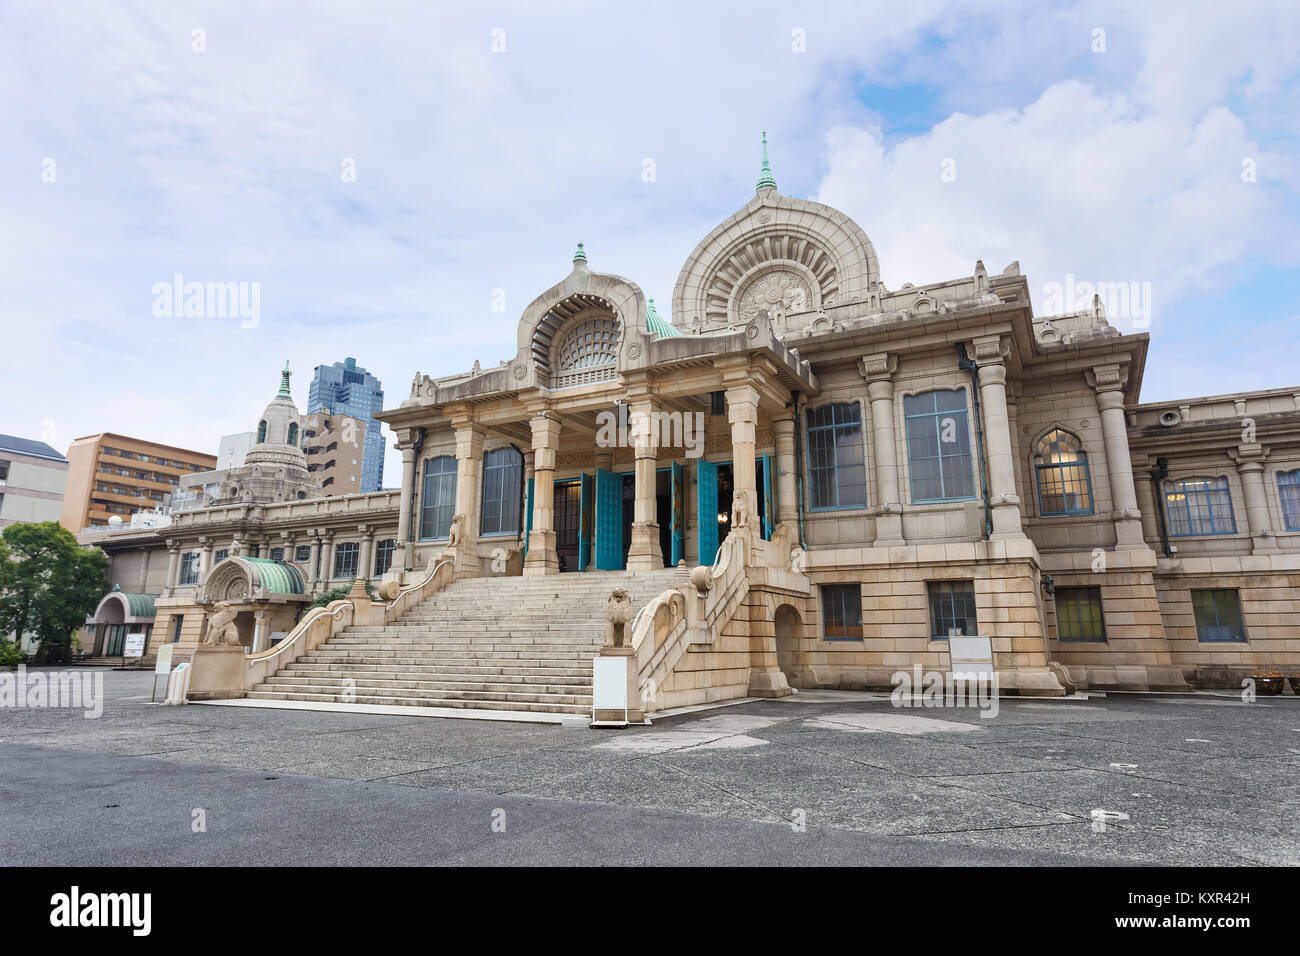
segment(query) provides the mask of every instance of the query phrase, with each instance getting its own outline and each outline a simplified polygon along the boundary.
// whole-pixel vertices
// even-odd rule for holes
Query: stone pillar
[[[651,402],[643,399],[631,404],[629,424],[635,457],[635,490],[634,515],[627,564],[628,570],[655,570],[663,567],[656,508],[656,473],[658,438],[654,424],[654,411]]]
[[[212,538],[208,536],[202,536],[199,540],[201,547],[201,553],[198,580],[200,586],[204,585],[212,568],[212,561],[214,548]]]
[[[534,457],[534,490],[533,523],[529,538],[527,556],[523,571],[525,577],[559,573],[554,526],[554,477],[561,425],[560,421],[548,411],[538,411],[530,422]]]
[[[967,355],[977,362],[985,446],[988,460],[988,477],[993,524],[991,541],[1023,537],[1019,498],[1016,493],[1015,470],[1006,393],[1006,369],[999,336],[983,336],[974,339]]]
[[[1150,550],[1143,537],[1127,435],[1123,390],[1127,380],[1127,370],[1116,364],[1095,367],[1084,374],[1097,392],[1112,501],[1117,550]]]
[[[375,533],[372,525],[358,525],[358,531],[361,536],[359,544],[358,565],[356,577],[362,580],[367,580],[373,576],[373,569],[371,565],[372,558],[373,544]]]
[[[418,479],[415,447],[404,444],[401,448],[402,458],[402,481],[398,520],[397,545],[393,557],[393,568],[397,570],[410,570],[413,562],[412,506],[415,499],[415,486]]]
[[[167,544],[168,556],[168,567],[166,576],[168,596],[172,595],[178,585],[180,544],[176,540]]]
[[[1157,510],[1162,492],[1149,474],[1149,466],[1142,470],[1142,475],[1135,475],[1135,489],[1140,511],[1140,519],[1144,540],[1148,542],[1159,541],[1160,535]]]
[[[334,531],[326,530],[322,533],[321,552],[321,561],[322,567],[320,581],[323,589],[327,589],[334,576],[335,556],[335,546],[333,540]]]
[[[870,402],[872,444],[875,460],[875,495],[877,507],[875,547],[900,546],[905,544],[901,516],[902,508],[894,427],[894,409],[892,375],[897,367],[897,358],[886,353],[864,356],[861,362],[861,371],[868,384],[868,395]]]
[[[264,607],[259,607],[254,612],[254,631],[250,651],[255,653],[267,648],[269,644],[268,613]]]
[[[757,491],[755,448],[758,411],[758,391],[750,385],[732,386],[726,390],[729,423],[731,428],[733,486],[735,495],[744,494],[751,521],[761,518],[756,513]]]
[[[457,574],[477,575],[480,568],[477,545],[480,522],[484,433],[482,427],[459,416],[453,419],[456,442],[457,477],[455,514],[463,516],[460,531],[460,539],[456,549],[455,570]]]
[[[321,565],[323,541],[319,530],[313,530],[310,534],[310,543],[312,551],[311,564],[310,586],[313,591],[318,589],[321,578]]]
[[[787,524],[793,529],[797,529],[798,518],[797,481],[795,450],[795,430],[797,424],[792,417],[774,420],[773,429],[776,448],[776,504],[775,510],[778,525]]]
[[[1246,502],[1246,531],[1250,534],[1253,553],[1278,551],[1277,539],[1271,532],[1264,478],[1264,461],[1269,451],[1257,442],[1240,444],[1236,450],[1228,452],[1236,463]]]

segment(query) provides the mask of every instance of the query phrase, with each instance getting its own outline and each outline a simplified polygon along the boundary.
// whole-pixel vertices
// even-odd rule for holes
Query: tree
[[[69,657],[73,633],[95,609],[107,586],[108,559],[100,548],[81,548],[72,534],[56,522],[9,525],[0,534],[0,632],[15,634],[20,641],[24,633],[35,633],[40,641],[35,657],[38,663],[61,662]]]

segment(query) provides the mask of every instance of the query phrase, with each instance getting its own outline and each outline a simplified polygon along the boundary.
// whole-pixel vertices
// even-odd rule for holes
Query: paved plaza
[[[651,726],[616,730],[471,720],[149,703],[152,674],[104,671],[104,716],[86,720],[77,709],[0,709],[0,798],[5,808],[0,854],[10,864],[452,864],[456,863],[911,864],[1294,864],[1300,861],[1300,700],[1289,696],[1247,703],[1228,695],[1121,695],[1083,700],[1003,700],[996,718],[984,719],[973,709],[894,707],[886,695],[812,692],[659,719]]]

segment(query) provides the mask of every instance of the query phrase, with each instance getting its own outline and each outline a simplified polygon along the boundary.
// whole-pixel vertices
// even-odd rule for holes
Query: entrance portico
[[[736,527],[752,527],[755,537],[769,537],[777,524],[797,519],[793,414],[794,399],[818,393],[817,377],[773,333],[767,312],[759,312],[745,327],[720,335],[685,335],[660,318],[635,285],[622,278],[590,272],[581,248],[570,277],[529,305],[520,324],[517,359],[492,370],[436,381],[417,375],[407,402],[383,416],[397,432],[404,455],[404,570],[419,567],[441,552],[454,552],[458,576],[505,573],[541,576],[567,571],[659,569],[684,559],[709,564],[722,538]],[[510,465],[500,472],[518,485],[517,525],[503,528],[496,518],[515,507],[485,461],[497,454]],[[717,509],[719,475],[730,478],[730,508]],[[447,481],[427,477],[455,472],[454,494]],[[454,519],[439,522],[454,500]]]

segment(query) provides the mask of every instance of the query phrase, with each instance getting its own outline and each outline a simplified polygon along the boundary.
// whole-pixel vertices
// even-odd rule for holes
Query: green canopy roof
[[[260,585],[269,592],[283,594],[305,594],[305,589],[303,579],[298,569],[294,566],[266,558],[241,558],[247,563],[255,567]]]

